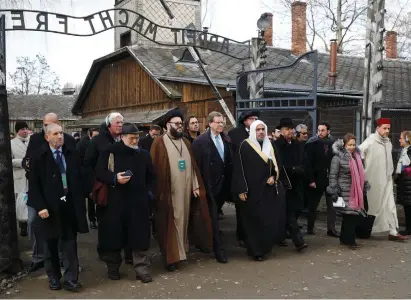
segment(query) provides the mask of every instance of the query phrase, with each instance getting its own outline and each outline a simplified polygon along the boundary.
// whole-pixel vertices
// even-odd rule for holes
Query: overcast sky
[[[7,69],[9,73],[16,69],[16,56],[27,56],[34,57],[38,52],[45,55],[51,67],[60,77],[61,83],[70,82],[75,84],[83,82],[94,59],[104,56],[114,50],[114,29],[92,37],[74,37],[50,33],[18,31],[7,31]],[[233,39],[242,41],[247,40],[256,35],[257,31],[256,22],[261,14],[272,9],[276,11],[274,18],[275,26],[275,39],[276,46],[289,47],[290,43],[289,39],[291,30],[289,15],[279,3],[280,0],[202,0],[203,6],[203,26],[211,27],[210,31]],[[47,2],[47,7],[41,4],[40,0],[31,0],[32,5],[25,8],[43,10],[77,16],[84,16],[104,9],[113,8],[114,0],[42,0]]]

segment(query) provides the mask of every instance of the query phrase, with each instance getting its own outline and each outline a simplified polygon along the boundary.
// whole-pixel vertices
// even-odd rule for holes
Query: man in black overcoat
[[[32,261],[29,272],[34,272],[44,266],[44,238],[40,229],[39,228],[40,219],[36,211],[28,204],[28,229],[29,239],[33,248]],[[22,166],[26,171],[26,176],[28,179],[31,168],[31,159],[36,151],[43,146],[48,144],[45,138],[45,132],[48,125],[58,123],[58,116],[54,113],[47,113],[43,119],[43,128],[41,132],[33,134],[30,138],[26,154],[22,162]],[[74,139],[70,134],[63,133],[66,147],[73,150],[76,150],[76,144]]]
[[[77,233],[88,233],[88,228],[86,216],[83,185],[80,158],[77,151],[68,147],[64,143],[64,137],[61,126],[54,124],[49,124],[46,129],[46,143],[32,155],[30,162],[28,205],[35,209],[41,219],[39,223],[45,240],[45,266],[51,290],[61,290],[61,274],[58,247],[61,243],[61,250],[64,256],[64,280],[63,287],[70,291],[77,291],[81,286],[78,281],[79,269],[77,250]]]
[[[143,149],[149,152],[150,152],[152,144],[155,138],[159,137],[161,133],[161,127],[158,125],[152,125],[150,128],[149,133],[145,136],[139,139],[139,140],[138,144],[139,148]]]
[[[308,183],[307,197],[308,201],[308,215],[307,234],[315,234],[314,229],[316,218],[316,214],[319,203],[329,184],[329,172],[333,155],[332,144],[335,142],[330,133],[330,125],[325,122],[321,122],[318,126],[317,136],[310,138],[307,142],[304,149],[304,168],[306,179]],[[327,235],[334,237],[339,237],[338,233],[335,229],[336,213],[333,204],[333,200],[326,193],[327,215]]]
[[[96,169],[96,179],[109,186],[108,205],[100,208],[103,212],[99,220],[98,236],[101,256],[107,265],[109,279],[116,280],[120,279],[119,269],[122,263],[121,250],[127,246],[132,250],[132,259],[137,278],[144,283],[151,282],[150,267],[150,260],[147,253],[150,245],[150,201],[148,196],[149,192],[154,190],[155,178],[152,161],[149,153],[143,149],[138,149],[138,128],[133,124],[124,122],[122,133],[122,140],[108,147],[99,158]],[[124,172],[132,171],[128,174]]]
[[[98,135],[99,133],[98,129],[96,128],[91,128],[87,131],[87,135],[81,138],[79,142],[77,143],[76,148],[79,153],[82,164],[83,170],[84,172],[84,159],[86,151],[90,144],[93,137]],[[88,195],[87,198],[87,207],[88,217],[90,224],[90,228],[93,229],[97,229],[95,204],[92,198]]]
[[[235,160],[235,158],[238,154],[239,148],[241,144],[245,139],[249,138],[249,132],[251,124],[255,121],[259,119],[260,114],[259,111],[244,111],[240,116],[238,120],[238,127],[231,129],[228,133],[228,135],[231,140],[232,144],[233,160]],[[241,207],[238,205],[240,200],[239,200],[237,195],[233,195],[234,199],[236,211],[236,218],[237,224],[236,235],[240,246],[245,246],[244,242],[245,238],[245,234],[241,222],[241,215],[239,211]]]
[[[294,125],[291,118],[281,118],[279,126],[275,127],[281,131],[281,135],[274,143],[280,152],[283,165],[291,183],[292,189],[286,191],[287,216],[286,221],[286,230],[291,236],[293,242],[298,251],[307,247],[297,222],[297,216],[302,209],[304,204],[303,199],[303,187],[302,182],[304,175],[300,153],[299,143],[294,139],[293,132]]]
[[[208,117],[208,123],[210,127],[209,131],[202,134],[195,139],[192,145],[192,150],[205,185],[207,196],[208,206],[212,223],[213,233],[213,246],[216,260],[221,263],[227,263],[228,259],[223,244],[222,233],[220,230],[218,214],[225,202],[230,197],[231,185],[232,162],[231,143],[228,137],[223,133],[224,125],[223,115],[218,112],[211,112]]]

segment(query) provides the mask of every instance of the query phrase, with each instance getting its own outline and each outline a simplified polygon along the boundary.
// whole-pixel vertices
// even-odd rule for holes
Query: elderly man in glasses
[[[184,138],[183,125],[183,117],[178,110],[173,110],[164,117],[163,128],[166,128],[166,134],[154,140],[150,151],[157,177],[157,188],[155,193],[155,217],[157,237],[167,270],[171,272],[176,270],[178,263],[187,259],[186,253],[188,252],[190,243],[204,249],[212,249],[212,230],[205,189],[188,140]]]

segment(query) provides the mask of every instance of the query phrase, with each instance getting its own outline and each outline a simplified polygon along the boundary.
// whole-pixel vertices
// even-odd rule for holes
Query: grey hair
[[[298,124],[295,129],[297,133],[298,132],[301,132],[302,129],[304,129],[308,130],[308,127],[304,124]]]
[[[121,114],[117,112],[112,112],[114,113],[111,113],[106,117],[105,122],[107,126],[112,123],[113,120],[119,117],[122,119],[123,122],[124,118]]]
[[[220,112],[214,111],[210,113],[207,118],[207,122],[210,123],[214,122],[214,118],[217,117],[223,117],[223,116]]]
[[[54,130],[58,127],[60,127],[62,130],[62,127],[58,124],[53,123],[48,125],[47,125],[45,129],[46,130],[45,134],[47,135],[48,134],[52,131]]]

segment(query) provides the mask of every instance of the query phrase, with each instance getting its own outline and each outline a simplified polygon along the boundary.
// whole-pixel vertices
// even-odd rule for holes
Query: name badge
[[[179,159],[178,162],[178,167],[180,171],[185,171],[186,167],[186,161],[182,159]]]
[[[65,172],[64,174],[61,174],[62,179],[63,187],[66,191],[67,188],[68,190],[67,179]]]

